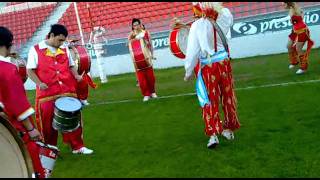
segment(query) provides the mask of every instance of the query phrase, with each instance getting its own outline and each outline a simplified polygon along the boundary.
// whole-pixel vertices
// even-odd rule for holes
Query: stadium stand
[[[130,28],[130,22],[133,17],[140,18],[147,28],[152,32],[160,32],[169,30],[170,20],[174,17],[178,17],[186,21],[190,20],[192,16],[191,6],[191,2],[78,2],[77,5],[82,28],[84,35],[88,38],[91,28],[91,21],[97,26],[104,26],[107,30],[108,34],[107,34],[110,39],[117,39],[126,38]],[[41,24],[45,21],[48,16],[54,9],[56,4],[45,5],[43,6],[20,10],[16,11],[27,2],[7,2],[6,6],[13,7],[14,10],[6,11],[5,12],[1,11],[0,20],[1,25],[9,27],[13,32],[16,38],[14,43],[17,45],[23,45],[33,34]],[[260,15],[278,12],[285,12],[280,2],[224,2],[224,6],[229,7],[236,21],[242,18],[248,18]],[[71,4],[57,23],[65,24],[68,29],[70,35],[78,36],[79,32],[73,3]],[[303,8],[320,4],[319,2],[298,2]],[[90,7],[91,16],[90,18],[87,3]]]
[[[20,11],[15,11],[3,14],[0,14],[0,24],[7,27],[12,31],[15,36],[14,40],[14,44],[18,46],[25,43],[29,38],[31,38],[34,33],[37,29],[47,18],[54,9],[55,8],[55,4],[50,4],[52,5],[48,5]]]
[[[190,2],[89,2],[92,22],[96,25],[106,27],[109,31],[109,38],[123,38],[127,36],[128,28],[130,29],[130,22],[133,16],[134,17],[140,18],[146,26],[152,32],[158,32],[168,30],[170,21],[174,17],[179,17],[185,19],[191,19],[192,15]],[[233,14],[235,19],[245,18],[263,14],[285,11],[282,6],[281,2],[225,2],[224,5],[229,8]],[[79,34],[79,31],[76,20],[74,6],[70,6],[62,17],[58,22],[67,26],[71,34]],[[89,14],[87,7],[87,2],[78,2],[78,10],[81,21],[82,28],[84,33],[89,33],[91,28]],[[299,2],[302,7],[305,7],[315,5],[316,2]]]

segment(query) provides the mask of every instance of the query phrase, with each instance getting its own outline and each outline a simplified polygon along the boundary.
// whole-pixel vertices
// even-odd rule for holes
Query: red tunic
[[[299,30],[307,27],[308,26],[304,23],[303,18],[302,16],[293,15],[291,18],[291,22],[293,26],[294,31],[295,30]]]
[[[0,90],[0,101],[4,105],[4,109],[7,114],[10,118],[11,119],[24,120],[29,115],[33,114],[34,111],[26,96],[25,90],[17,68],[14,64],[7,62],[0,61],[0,85],[1,83]]]
[[[291,18],[291,23],[293,24],[293,28],[292,32],[289,36],[289,37],[293,43],[293,44],[292,48],[295,49],[296,43],[299,42],[307,42],[307,49],[303,56],[301,56],[302,61],[304,65],[300,68],[303,69],[307,69],[307,63],[310,52],[314,44],[313,40],[311,40],[310,36],[310,32],[306,24],[304,23],[303,18],[304,17],[300,16],[293,15]],[[293,57],[290,64],[294,64],[296,63]],[[292,55],[291,55],[289,56],[294,56]]]
[[[303,18],[302,16],[293,15],[292,17],[291,15],[291,22],[293,26],[292,32],[289,36],[289,37],[292,41],[303,42],[307,41],[309,38],[309,31],[306,24],[304,23]]]

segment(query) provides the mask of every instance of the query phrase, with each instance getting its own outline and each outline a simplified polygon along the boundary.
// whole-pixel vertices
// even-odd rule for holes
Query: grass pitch
[[[209,138],[204,135],[204,125],[196,96],[190,95],[158,99],[143,103],[139,88],[135,86],[135,77],[134,73],[109,77],[108,84],[99,84],[99,88],[95,90],[90,90],[89,101],[91,105],[84,108],[84,139],[87,147],[94,149],[94,155],[72,155],[69,147],[61,142],[61,134],[59,138],[59,146],[61,154],[56,163],[52,177],[320,177],[320,150],[319,131],[320,127],[319,118],[320,82],[308,82],[308,80],[320,80],[320,49],[315,49],[310,56],[310,67],[307,74],[300,76],[295,75],[295,70],[289,70],[287,54],[272,55],[233,60],[232,64],[238,102],[238,112],[241,128],[235,134],[235,140],[230,142],[219,136],[220,144],[216,149],[210,150],[205,147]],[[155,70],[157,92],[159,96],[175,95],[195,92],[194,82],[183,82],[184,69],[181,67],[164,70]],[[287,82],[301,82],[296,84],[278,85],[271,87],[258,87],[267,84],[279,84]],[[34,100],[34,91],[28,91],[29,98]],[[117,102],[122,100],[131,100],[126,102]],[[245,89],[253,86],[257,88]]]

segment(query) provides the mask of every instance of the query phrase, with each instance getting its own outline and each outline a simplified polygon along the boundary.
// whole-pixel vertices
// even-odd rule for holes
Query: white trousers
[[[98,50],[95,51],[96,54],[98,67],[100,79],[102,81],[107,81],[107,79],[104,67],[104,61],[102,56],[103,52],[102,50],[102,52]]]

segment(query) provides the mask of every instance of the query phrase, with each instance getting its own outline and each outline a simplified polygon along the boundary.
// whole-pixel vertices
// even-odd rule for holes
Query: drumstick
[[[83,71],[83,74],[82,72],[81,76],[82,78],[85,73],[85,71]]]

